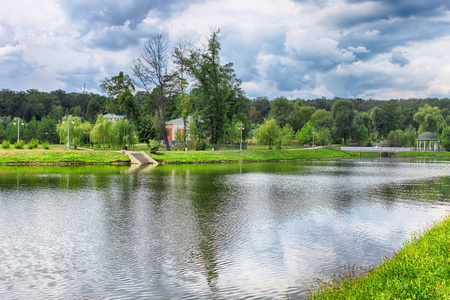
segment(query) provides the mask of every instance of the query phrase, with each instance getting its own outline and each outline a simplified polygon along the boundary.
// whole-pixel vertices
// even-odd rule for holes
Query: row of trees
[[[263,144],[285,146],[295,143],[304,144],[312,143],[314,138],[316,144],[342,143],[346,144],[349,142],[362,145],[370,145],[375,142],[383,142],[387,146],[415,146],[415,140],[418,134],[428,131],[436,133],[445,147],[450,148],[450,114],[447,106],[442,109],[425,104],[416,111],[401,107],[397,101],[386,101],[380,107],[376,106],[366,112],[358,112],[351,100],[341,99],[336,100],[331,107],[331,111],[303,105],[302,101],[289,101],[283,98],[279,98],[270,103],[272,107],[263,124],[256,129],[255,134],[257,141]]]

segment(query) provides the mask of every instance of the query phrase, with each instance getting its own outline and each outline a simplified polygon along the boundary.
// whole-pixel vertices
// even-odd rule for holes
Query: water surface
[[[449,212],[450,164],[446,161],[376,159],[330,162],[304,162],[169,166],[159,167],[0,167],[0,299],[168,299],[238,299],[285,298],[287,294],[292,299],[303,298],[313,278],[339,271],[346,265],[369,266],[398,250],[413,230],[422,230]]]

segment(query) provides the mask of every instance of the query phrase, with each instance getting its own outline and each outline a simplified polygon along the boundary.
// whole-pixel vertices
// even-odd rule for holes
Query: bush
[[[150,140],[149,145],[150,154],[151,153],[156,153],[159,149],[158,142],[154,140]]]
[[[42,145],[43,148],[45,149],[49,149],[49,143],[47,142],[43,142]]]
[[[14,148],[17,149],[22,149],[24,148],[24,144],[23,140],[20,140],[14,143]]]
[[[37,139],[33,139],[28,143],[27,148],[29,149],[33,149],[38,147],[39,141]]]
[[[6,149],[10,148],[10,142],[7,140],[3,140],[1,147],[4,149]]]
[[[206,141],[200,140],[196,142],[195,145],[195,149],[198,150],[204,150],[206,149],[208,145]]]

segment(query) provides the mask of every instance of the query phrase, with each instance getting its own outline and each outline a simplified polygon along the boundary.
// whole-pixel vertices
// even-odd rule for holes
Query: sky
[[[450,0],[444,0],[247,0],[13,0],[3,0],[0,9],[0,88],[21,91],[36,89],[45,92],[60,89],[70,92],[87,92],[100,93],[100,80],[117,75],[121,71],[132,76],[131,64],[143,53],[143,45],[152,35],[161,34],[174,46],[179,40],[188,40],[196,47],[204,46],[211,31],[220,28],[221,58],[223,64],[231,62],[247,96],[252,99],[265,96],[271,99],[282,96],[292,99],[309,99],[338,97],[388,100],[401,98],[450,97]]]

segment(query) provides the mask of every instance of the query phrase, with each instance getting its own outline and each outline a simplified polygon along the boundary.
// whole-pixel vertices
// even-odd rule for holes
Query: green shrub
[[[49,149],[49,143],[47,142],[43,142],[42,145],[43,149]]]
[[[10,142],[7,140],[3,140],[1,147],[4,149],[6,149],[10,148]]]
[[[17,149],[22,149],[24,148],[24,144],[23,140],[20,140],[14,143],[14,148]]]
[[[39,141],[37,139],[33,139],[27,144],[27,148],[29,149],[33,149],[38,147]]]
[[[206,149],[208,145],[206,141],[200,140],[196,142],[195,145],[195,149],[198,150],[204,150]]]
[[[159,149],[158,142],[154,140],[150,140],[149,145],[150,154],[151,153],[156,153]]]

